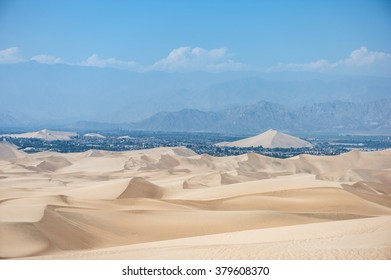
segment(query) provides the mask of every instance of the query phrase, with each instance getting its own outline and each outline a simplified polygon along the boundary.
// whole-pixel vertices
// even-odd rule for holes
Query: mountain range
[[[53,125],[41,124],[31,125],[6,114],[0,115],[0,128],[31,127],[37,128],[43,126],[55,129],[65,129],[71,131],[88,131],[131,130],[156,131],[187,132],[214,132],[236,134],[255,134],[271,128],[288,132],[352,132],[387,133],[391,132],[391,99],[382,99],[374,102],[349,102],[337,101],[311,104],[292,109],[284,105],[265,101],[261,101],[251,105],[234,106],[229,108],[213,111],[204,111],[196,109],[185,109],[174,112],[160,112],[141,121],[124,123],[109,123],[82,121]]]
[[[391,97],[391,77],[339,76],[321,73],[273,73],[244,71],[215,73],[201,72],[168,73],[162,72],[149,72],[141,73],[109,68],[88,67],[77,65],[56,64],[50,65],[30,61],[10,65],[0,64],[0,111],[22,122],[39,123],[49,125],[67,124],[80,121],[107,123],[123,123],[138,122],[161,112],[175,112],[189,108],[207,112],[229,110],[236,107],[251,106],[261,101],[282,104],[290,111],[302,109],[303,106],[311,106],[315,103],[324,103],[336,101],[365,103]],[[7,123],[16,122],[8,118]],[[0,119],[4,120],[5,116],[0,115]],[[201,112],[197,116],[202,120]]]
[[[7,131],[17,128],[41,129],[45,128],[94,131],[117,129],[174,131],[202,131],[255,134],[270,128],[286,131],[386,131],[391,129],[391,77],[345,76],[332,76],[321,73],[288,73],[232,72],[212,73],[202,72],[176,73],[154,72],[140,73],[108,68],[102,68],[60,64],[48,65],[30,61],[9,65],[0,65],[0,128]]]
[[[252,134],[272,128],[285,131],[308,132],[338,132],[361,131],[391,131],[391,100],[387,99],[383,99],[379,101],[360,103],[338,101],[312,104],[303,106],[296,109],[289,109],[288,107],[278,104],[264,101],[251,105],[238,106],[227,109],[212,112],[208,112],[191,109],[187,109],[171,113],[167,112],[159,113],[143,121],[132,124],[132,129],[170,131],[201,131]]]

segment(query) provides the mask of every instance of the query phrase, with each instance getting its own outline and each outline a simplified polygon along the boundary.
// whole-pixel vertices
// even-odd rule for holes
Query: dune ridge
[[[391,150],[368,152],[355,151],[337,156],[318,156],[302,155],[288,159],[280,159],[254,154],[217,158],[207,155],[198,155],[184,147],[160,148],[139,151],[113,152],[91,150],[84,153],[63,154],[47,152],[32,154],[24,154],[11,145],[0,143],[0,258],[71,259],[303,259],[391,259]]]
[[[1,136],[15,138],[31,138],[42,139],[47,141],[64,140],[70,140],[72,136],[73,137],[77,136],[77,133],[73,132],[56,131],[46,130],[48,129],[43,129],[43,130],[18,134],[6,134],[0,135]]]
[[[296,148],[311,147],[314,145],[309,142],[293,136],[271,129],[270,129],[262,133],[251,137],[250,137],[231,142],[221,142],[216,144],[217,146],[240,147],[257,147],[261,146],[265,148]]]

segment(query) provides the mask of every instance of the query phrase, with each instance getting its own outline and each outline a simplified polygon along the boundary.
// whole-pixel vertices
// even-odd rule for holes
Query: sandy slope
[[[0,235],[0,258],[77,259],[323,259],[391,259],[391,150],[376,152],[354,152],[334,157],[318,157],[305,155],[283,160],[251,154],[234,157],[216,158],[206,155],[198,155],[184,148],[159,148],[150,150],[122,152],[89,151],[84,153],[64,154],[46,152],[29,155],[17,152],[14,147],[0,143]]]
[[[272,129],[270,129],[262,133],[251,137],[242,139],[232,142],[222,142],[215,144],[219,146],[238,147],[257,147],[261,146],[265,148],[293,148],[312,147],[312,144],[304,140]]]
[[[62,140],[70,140],[71,138],[72,137],[77,136],[77,133],[73,132],[53,131],[45,129],[42,130],[34,132],[30,132],[18,134],[6,134],[0,135],[1,136],[16,138],[31,138],[42,139],[47,141]]]

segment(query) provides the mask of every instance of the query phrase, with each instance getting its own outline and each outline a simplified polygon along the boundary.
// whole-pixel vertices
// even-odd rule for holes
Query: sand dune
[[[391,218],[385,217],[369,218],[306,224],[234,232],[146,243],[93,250],[76,251],[39,257],[39,259],[50,259],[54,258],[69,259],[151,259],[152,254],[154,259],[262,259],[269,259],[273,260],[284,259],[344,259],[391,259],[391,244],[390,240],[391,228]]]
[[[276,159],[254,154],[220,158],[197,154],[183,147],[123,152],[90,151],[83,153],[63,154],[46,152],[28,155],[18,151],[15,147],[1,143],[0,152],[0,258],[73,259],[319,259],[391,259],[391,150],[376,152],[353,152],[333,157],[324,157],[303,155],[288,159]]]
[[[56,131],[52,131],[45,129],[42,130],[34,132],[30,132],[19,134],[6,134],[0,135],[1,136],[9,137],[14,138],[31,138],[42,139],[47,141],[64,140],[70,140],[72,136],[73,137],[77,136],[77,133],[71,132]]]
[[[2,144],[0,141],[0,160],[4,160],[16,158],[20,158],[25,156],[26,155],[23,151],[19,151],[16,146],[7,142],[3,142]]]
[[[271,129],[270,129],[260,134],[252,137],[242,139],[232,142],[221,142],[216,144],[217,146],[240,147],[257,147],[261,146],[265,148],[293,148],[312,147],[313,145],[306,141],[296,137]]]

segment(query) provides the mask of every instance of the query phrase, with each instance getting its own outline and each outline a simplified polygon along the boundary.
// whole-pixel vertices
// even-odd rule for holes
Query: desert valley
[[[271,1],[235,0],[102,1],[0,0],[0,279],[14,280],[25,279],[155,279],[269,279],[388,279],[391,270],[391,1],[377,0],[331,1]]]
[[[205,154],[199,155],[184,147],[179,147],[117,152],[95,150],[79,153],[43,152],[28,154],[3,141],[0,145],[0,258],[45,259],[391,259],[391,150],[366,152],[354,151],[335,156],[301,155],[286,159],[272,158],[253,153],[227,157],[214,157]]]

